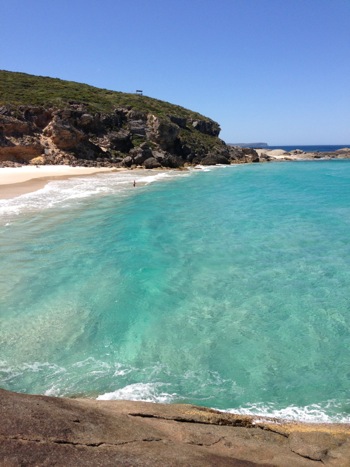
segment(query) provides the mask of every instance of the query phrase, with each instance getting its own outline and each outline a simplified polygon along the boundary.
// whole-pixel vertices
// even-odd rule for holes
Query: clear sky
[[[271,145],[304,144],[350,144],[350,0],[59,0],[0,0],[1,27],[0,32],[1,69],[54,77],[81,82],[104,88],[126,92],[142,89],[146,95],[190,108],[218,121],[222,127],[221,138],[228,142],[266,142]]]

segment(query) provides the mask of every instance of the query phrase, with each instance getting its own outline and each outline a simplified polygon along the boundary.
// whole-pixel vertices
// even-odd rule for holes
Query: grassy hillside
[[[208,118],[179,106],[145,96],[106,90],[98,88],[88,85],[54,78],[38,76],[23,73],[0,70],[0,105],[8,104],[17,105],[36,105],[51,106],[63,108],[71,101],[87,104],[89,111],[102,112],[109,112],[118,107],[124,107],[129,106],[137,110],[151,112],[160,116],[170,114],[185,118],[198,118],[208,120]]]

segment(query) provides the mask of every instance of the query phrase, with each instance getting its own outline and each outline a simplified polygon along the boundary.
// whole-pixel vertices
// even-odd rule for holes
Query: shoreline
[[[227,414],[203,407],[184,404],[169,405],[130,401],[102,401],[62,398],[14,393],[0,389],[0,407],[2,415],[0,457],[0,465],[46,465],[57,464],[57,459],[64,459],[63,466],[128,465],[142,466],[185,465],[208,467],[215,465],[230,466],[253,466],[262,465],[280,467],[312,467],[317,462],[330,467],[347,467],[350,455],[350,425],[314,425],[299,423],[278,423],[274,420],[241,415]]]
[[[61,180],[77,177],[97,175],[103,173],[108,173],[125,171],[125,169],[110,168],[102,167],[101,168],[73,167],[62,165],[48,165],[39,167],[31,166],[23,166],[15,168],[0,168],[0,199],[8,199],[37,191],[45,187],[50,181]]]
[[[26,194],[37,191],[45,187],[50,181],[61,180],[77,177],[97,175],[103,173],[130,172],[133,168],[109,167],[88,167],[78,166],[74,167],[66,165],[43,165],[39,166],[29,165],[23,165],[19,167],[0,167],[0,200],[14,198]],[[336,160],[345,160],[349,158],[345,157],[339,157],[335,158],[329,157],[326,153],[325,157],[315,157],[315,153],[290,154],[283,150],[276,149],[272,150],[258,149],[257,152],[260,158],[265,158],[265,162],[284,162]],[[147,170],[142,167],[136,167],[140,170]],[[238,165],[234,163],[229,165]]]
[[[34,166],[25,166],[14,168],[0,168],[0,200],[12,198],[39,190],[51,181],[62,180],[78,177],[92,176],[104,173],[113,173],[132,172],[132,169],[122,168],[112,168],[102,167],[100,168],[74,167],[63,165],[49,165],[38,168]],[[275,423],[299,423],[305,425],[314,425],[321,424],[326,426],[341,425],[349,425],[345,422],[327,422],[323,423],[317,422],[307,422],[300,420],[293,421],[286,419],[275,418]],[[299,156],[295,156],[291,161],[321,161],[330,159],[304,159]],[[265,417],[257,415],[251,414],[247,417],[265,419]],[[275,162],[280,162],[279,157],[284,157],[277,154]],[[282,161],[290,162],[291,160],[282,159]],[[136,170],[148,170],[143,168],[139,168]],[[239,414],[234,414],[237,416],[244,416]],[[155,174],[159,169],[154,170]],[[223,411],[223,413],[233,413]],[[8,178],[4,179],[7,174]]]

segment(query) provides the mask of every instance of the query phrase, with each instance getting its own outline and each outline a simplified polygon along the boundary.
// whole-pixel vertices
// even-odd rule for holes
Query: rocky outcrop
[[[220,128],[218,123],[198,113],[174,104],[143,95],[126,93],[98,88],[85,84],[23,73],[0,70],[0,166],[23,164],[64,164],[84,166],[129,167],[147,166],[176,168],[183,166],[201,164],[228,164],[264,162],[279,160],[334,158],[350,158],[350,150],[345,148],[340,152],[328,153],[274,155],[262,142],[262,149],[254,150],[245,144],[228,145],[219,138]]]
[[[55,115],[48,125],[43,129],[43,135],[50,138],[54,146],[61,150],[69,151],[73,151],[84,140],[88,140],[84,133],[76,128],[68,122],[62,119],[57,115]]]
[[[67,163],[73,165],[112,165],[128,167],[141,166],[152,168],[163,167],[180,167],[193,162],[198,163],[209,155],[213,158],[213,149],[216,145],[220,151],[227,146],[217,137],[220,131],[219,125],[211,120],[192,119],[171,115],[157,115],[151,112],[142,111],[131,108],[117,108],[111,113],[91,113],[84,104],[72,103],[63,109],[25,106],[4,106],[0,108],[0,162],[9,161],[29,164],[33,158],[47,164]]]
[[[230,147],[230,157],[231,161],[235,161],[237,163],[252,163],[261,162],[262,160],[256,150],[252,148],[240,147]]]
[[[284,161],[307,160],[315,160],[322,159],[326,160],[335,159],[350,159],[350,148],[344,148],[337,150],[333,152],[306,152],[300,149],[296,149],[290,152],[286,151],[282,149],[275,149],[271,150],[263,148],[255,151],[258,155],[260,161],[265,161],[269,162],[274,161]]]
[[[202,133],[212,136],[219,136],[220,130],[220,126],[215,122],[209,122],[204,120],[200,120],[196,119],[197,120],[192,120],[191,123],[193,127],[194,128]]]
[[[175,142],[179,134],[180,128],[176,123],[173,123],[169,118],[169,122],[168,120],[159,118],[151,114],[148,116],[147,127],[147,131],[148,137],[151,141],[155,141],[159,146],[160,149],[168,151],[174,151]]]
[[[209,165],[226,164],[230,164],[230,162],[228,158],[221,154],[209,154],[209,155],[203,158],[201,162],[202,165]]]
[[[138,110],[127,107],[120,107],[109,113],[91,112],[86,105],[79,103],[72,103],[61,109],[36,106],[1,106],[0,111],[0,162],[2,166],[12,164],[65,164],[85,166],[104,166],[157,168],[161,167],[176,168],[183,166],[201,164],[205,165],[224,164],[251,163],[281,160],[332,158],[350,158],[350,150],[346,148],[331,154],[295,152],[289,154],[282,150],[255,149],[227,145],[218,138],[220,128],[217,123],[209,119],[195,119]]]
[[[47,466],[52,465],[65,467],[110,466],[122,465],[129,466],[233,466],[240,467],[257,466],[310,467],[318,464],[333,467],[348,467],[350,456],[350,425],[312,425],[279,423],[275,420],[254,419],[250,416],[234,415],[189,405],[169,405],[124,401],[103,401],[56,398],[18,394],[0,390],[0,467],[31,466]]]

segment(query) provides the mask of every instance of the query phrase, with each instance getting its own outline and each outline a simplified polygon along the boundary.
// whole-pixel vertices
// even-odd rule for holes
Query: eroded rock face
[[[218,124],[208,119],[192,119],[171,115],[158,116],[151,112],[140,111],[129,108],[118,108],[107,114],[88,112],[86,106],[80,103],[71,103],[68,108],[60,109],[34,106],[0,107],[0,162],[3,166],[6,162],[28,164],[34,158],[40,157],[44,164],[64,164],[88,166],[125,167],[141,166],[151,168],[165,167],[170,168],[178,168],[182,166],[199,164],[208,165],[264,162],[278,160],[294,160],[298,158],[312,159],[323,158],[350,158],[350,149],[346,148],[334,153],[306,153],[299,151],[289,154],[283,152],[282,156],[273,151],[228,146],[218,138],[220,128]]]
[[[213,136],[219,136],[220,130],[220,126],[215,122],[211,122],[203,120],[198,120],[198,119],[192,121],[192,126],[196,129],[202,133],[207,134]]]
[[[52,142],[58,149],[67,150],[74,150],[77,146],[85,137],[84,133],[75,128],[74,126],[64,120],[60,120],[56,115],[53,120],[44,128],[43,132],[44,136],[50,137]]]
[[[121,129],[121,130],[117,132],[110,132],[106,138],[107,142],[107,148],[125,153],[128,153],[133,147],[132,141],[131,139],[132,135],[129,131]]]
[[[251,163],[260,162],[261,160],[259,155],[255,150],[251,148],[231,147],[229,149],[229,156],[230,160],[235,162],[238,163]]]
[[[224,155],[218,154],[209,154],[209,155],[203,158],[201,162],[202,165],[209,165],[226,164],[230,164],[230,162]]]
[[[149,139],[154,140],[158,144],[161,149],[170,151],[174,149],[175,142],[179,134],[179,126],[171,121],[160,119],[154,115],[150,114],[147,121],[147,131]]]
[[[295,467],[312,467],[318,462],[330,467],[348,467],[350,456],[350,425],[311,425],[278,423],[274,420],[255,420],[251,417],[223,413],[205,408],[188,405],[169,405],[124,401],[103,401],[56,398],[18,394],[0,390],[0,466],[47,466],[52,465],[65,467],[114,466],[118,465],[133,466],[196,466],[200,467],[225,466],[248,467],[256,466]]]
[[[26,163],[30,162],[33,158],[37,157],[43,153],[43,148],[38,144],[28,145],[23,145],[17,144],[19,145],[0,147],[0,161],[9,161],[22,163]]]
[[[17,136],[22,136],[25,134],[31,134],[33,131],[33,125],[30,125],[30,123],[11,116],[4,116],[6,115],[0,117],[0,131],[5,137],[12,136],[19,137]]]
[[[0,161],[9,161],[27,163],[34,157],[44,157],[44,163],[52,164],[61,163],[88,165],[96,164],[124,166],[124,167],[141,166],[154,167],[180,167],[186,163],[200,163],[203,158],[213,154],[213,148],[216,144],[219,147],[225,144],[217,138],[220,129],[218,124],[209,120],[190,120],[174,115],[157,116],[151,113],[128,108],[120,108],[108,114],[86,112],[85,104],[71,103],[70,108],[58,109],[47,109],[43,107],[22,106],[18,108],[0,107]],[[199,137],[204,134],[213,138],[213,143],[208,144]],[[192,136],[186,141],[188,135]]]
[[[144,161],[144,167],[147,169],[153,169],[161,167],[160,161],[159,163],[156,158],[152,157],[150,157]]]
[[[174,115],[157,116],[152,113],[128,108],[119,108],[108,114],[94,113],[88,112],[82,103],[71,103],[67,109],[48,109],[43,107],[25,106],[14,108],[4,106],[0,108],[0,162],[30,163],[33,158],[41,157],[45,164],[63,164],[94,166],[120,166],[124,167],[143,166],[149,168],[165,167],[170,168],[177,168],[187,164],[224,164],[259,161],[259,156],[248,149],[233,150],[218,138],[220,127],[215,121],[200,119],[188,119]]]

